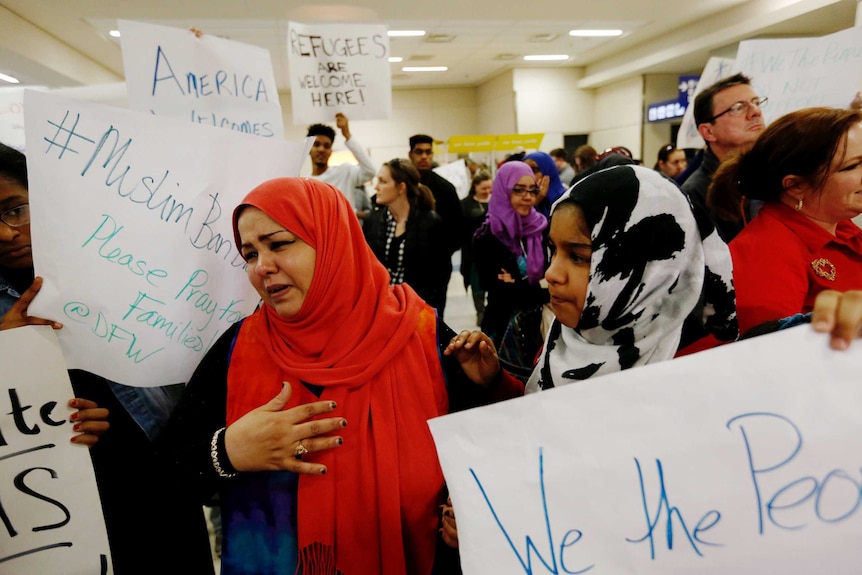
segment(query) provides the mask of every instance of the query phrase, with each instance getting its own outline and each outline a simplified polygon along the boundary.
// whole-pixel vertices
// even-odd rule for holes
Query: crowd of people
[[[743,332],[776,330],[808,319],[838,349],[847,349],[862,327],[862,230],[850,220],[862,213],[862,113],[817,107],[793,112],[766,126],[760,108],[766,104],[745,76],[734,75],[701,92],[693,104],[698,129],[706,144],[697,165],[687,169],[688,153],[671,145],[661,148],[654,169],[643,167],[626,148],[538,151],[509,158],[492,173],[476,167],[467,198],[460,200],[453,185],[434,171],[434,138],[420,133],[410,138],[408,155],[375,167],[351,134],[348,119],[339,113],[335,124],[360,164],[328,166],[336,131],[322,123],[310,126],[312,177],[271,179],[249,192],[233,213],[234,240],[262,304],[218,339],[184,387],[136,389],[83,372],[73,373],[74,441],[91,447],[116,574],[164,571],[163,555],[187,573],[211,573],[201,507],[219,497],[223,574],[282,573],[452,573],[458,571],[457,524],[426,420],[437,416],[660,361],[686,352],[738,340]],[[33,269],[25,160],[22,154],[3,145],[0,158],[0,329],[61,324],[26,313],[41,284]],[[472,291],[478,329],[455,332],[443,321],[454,252],[460,249],[464,288]],[[125,510],[132,489],[152,520]],[[123,472],[131,461],[148,472],[139,483]],[[368,198],[361,186],[376,175],[375,196]],[[141,557],[155,547],[160,557]]]

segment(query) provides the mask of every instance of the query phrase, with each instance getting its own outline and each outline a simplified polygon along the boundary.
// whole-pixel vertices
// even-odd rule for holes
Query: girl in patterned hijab
[[[550,231],[551,262],[546,275],[555,316],[539,362],[526,388],[529,393],[640,365],[672,358],[678,349],[684,320],[694,312],[702,319],[705,328],[721,340],[734,340],[737,332],[730,258],[726,247],[706,220],[698,222],[685,196],[674,185],[650,169],[629,164],[600,171],[579,182],[553,206]]]

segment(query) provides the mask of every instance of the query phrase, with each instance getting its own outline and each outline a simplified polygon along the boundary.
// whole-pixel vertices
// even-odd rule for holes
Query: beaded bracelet
[[[224,444],[224,433],[226,429],[223,427],[215,432],[211,441],[211,454],[210,452],[213,467],[220,478],[231,478],[236,477],[239,473],[225,471],[220,461],[220,453],[224,453],[226,454]]]

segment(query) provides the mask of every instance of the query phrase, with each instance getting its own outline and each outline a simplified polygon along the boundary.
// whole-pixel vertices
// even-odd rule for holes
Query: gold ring
[[[299,441],[296,446],[294,450],[294,459],[301,460],[304,455],[310,451]]]

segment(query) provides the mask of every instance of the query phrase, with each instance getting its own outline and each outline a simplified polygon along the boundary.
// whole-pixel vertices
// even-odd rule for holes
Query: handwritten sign
[[[855,27],[833,34],[818,38],[755,40],[740,42],[735,65],[742,72],[752,78],[752,84],[760,97],[769,97],[769,102],[763,109],[764,118],[768,123],[787,113],[807,107],[824,106],[847,108],[857,92],[862,88],[862,27]]]
[[[298,175],[306,153],[305,145],[247,135],[28,91],[25,98],[32,241],[36,273],[46,278],[41,292],[30,308],[30,314],[64,322],[59,335],[69,368],[81,368],[128,385],[151,386],[185,382],[210,345],[233,323],[250,313],[260,300],[246,278],[245,265],[234,244],[231,219],[233,209],[247,192],[268,178]]]
[[[430,421],[457,518],[464,574],[663,574],[718,573],[855,574],[862,559],[862,471],[862,387],[859,380],[861,341],[842,354],[828,349],[826,337],[805,326],[663,363],[646,366]]]
[[[21,151],[25,150],[25,145],[23,88],[0,88],[0,142]],[[28,89],[44,90],[44,87],[28,87]]]
[[[111,572],[109,547],[92,465],[86,447],[71,444],[72,430],[69,419],[72,413],[66,402],[74,396],[57,338],[50,327],[26,327],[0,332],[0,360],[4,373],[0,387],[0,534],[0,571],[5,575],[31,575],[35,573],[62,573],[72,575],[99,575]]]
[[[694,92],[689,95],[689,104],[686,109],[677,136],[677,148],[693,148],[698,149],[704,147],[705,143],[699,133],[693,116],[694,102],[697,95],[705,89],[720,80],[733,74],[734,60],[725,58],[711,57],[708,61],[701,74]]]
[[[389,119],[391,114],[391,77],[388,59],[390,52],[385,26],[369,24],[305,24],[291,21],[288,25],[288,57],[293,118],[295,123],[328,122],[339,112],[344,113],[352,120]]]
[[[223,39],[205,33],[198,39],[192,31],[137,22],[119,20],[129,105],[132,109],[188,119],[193,122],[266,137],[284,138],[283,119],[269,51],[263,48]]]
[[[471,183],[471,179],[464,160],[460,159],[432,169],[434,172],[443,177],[455,186],[458,196],[462,199],[468,196]]]

